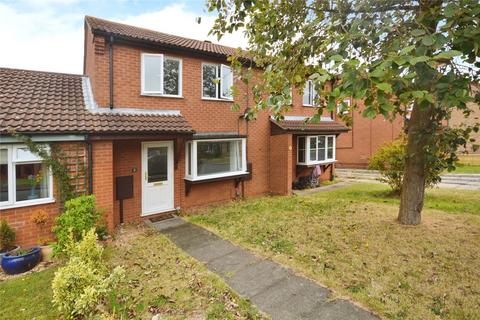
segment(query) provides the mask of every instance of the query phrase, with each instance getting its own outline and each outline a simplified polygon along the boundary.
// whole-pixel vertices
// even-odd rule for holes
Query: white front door
[[[174,210],[174,192],[173,145],[172,141],[146,142],[142,143],[142,175],[143,179],[142,188],[142,216],[154,214],[162,212]]]

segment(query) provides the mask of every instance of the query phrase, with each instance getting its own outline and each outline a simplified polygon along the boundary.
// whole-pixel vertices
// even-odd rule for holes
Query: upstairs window
[[[233,86],[233,73],[231,67],[221,64],[217,64],[204,63],[202,66],[202,97],[208,99],[220,99],[231,100],[233,99],[231,87]]]
[[[350,99],[344,99],[343,102],[346,106],[348,108],[346,108],[342,105],[338,105],[337,108],[337,114],[344,114],[342,115],[348,114],[350,113],[351,101]]]
[[[20,145],[10,145],[6,146],[0,146],[0,208],[5,207],[14,206],[31,205],[53,201],[52,187],[53,181],[50,168],[35,154],[29,151],[27,147]]]
[[[177,58],[169,57],[162,54],[148,54],[144,53],[141,57],[142,61],[141,66],[141,93],[147,95],[156,95],[180,97],[182,92],[182,83],[181,79],[182,69],[182,60]]]
[[[317,97],[317,92],[316,92],[314,84],[312,80],[307,80],[305,84],[305,85],[303,93],[303,106],[308,106],[312,107],[315,106]]]
[[[317,136],[299,136],[297,139],[297,164],[312,165],[325,163],[329,163],[335,161],[335,135],[319,135]]]
[[[246,138],[239,138],[237,139],[196,140],[190,141],[186,144],[186,179],[191,180],[200,180],[232,176],[246,173]]]

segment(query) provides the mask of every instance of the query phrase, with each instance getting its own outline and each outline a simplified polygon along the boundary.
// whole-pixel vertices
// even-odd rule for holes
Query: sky
[[[81,74],[83,70],[84,15],[89,15],[105,19],[124,23],[199,40],[206,40],[234,47],[246,47],[246,41],[241,32],[226,36],[219,41],[208,33],[215,19],[215,14],[207,12],[204,0],[53,0],[0,0],[0,39],[2,39],[0,49],[0,67],[4,67],[59,72]],[[197,17],[201,17],[201,24],[196,23]]]

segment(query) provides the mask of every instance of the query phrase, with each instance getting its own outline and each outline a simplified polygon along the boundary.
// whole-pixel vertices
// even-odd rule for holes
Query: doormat
[[[148,219],[152,222],[157,222],[169,219],[174,218],[173,214],[167,213],[168,214],[164,214],[153,218]]]

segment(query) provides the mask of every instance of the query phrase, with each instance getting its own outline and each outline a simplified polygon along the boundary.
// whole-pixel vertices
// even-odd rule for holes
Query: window
[[[313,164],[326,163],[330,162],[335,161],[335,135],[319,135],[317,136],[299,136],[297,139],[297,163],[300,164],[310,165]]]
[[[232,92],[231,88],[233,85],[233,73],[231,67],[221,64],[217,64],[204,63],[202,66],[202,97],[209,99],[221,99],[232,100]]]
[[[182,83],[181,79],[182,69],[182,59],[164,56],[163,54],[142,54],[141,89],[142,94],[149,95],[158,95],[180,97],[182,93]]]
[[[346,108],[342,105],[338,105],[337,108],[337,114],[341,114],[340,113],[344,114],[348,114],[350,111],[351,102],[350,99],[345,99],[344,101],[343,99],[343,104],[344,104],[348,107]]]
[[[52,187],[53,181],[50,169],[47,165],[43,163],[41,158],[29,151],[25,146],[15,145],[9,145],[7,146],[0,146],[0,207],[35,204],[53,200],[52,191]]]
[[[304,90],[303,93],[303,105],[306,106],[315,106],[317,97],[317,92],[314,87],[314,84],[312,80],[307,80],[305,84]]]
[[[186,147],[186,178],[190,180],[198,180],[229,176],[246,173],[246,139],[242,138],[238,139],[227,139],[205,140],[195,140],[187,142]]]

